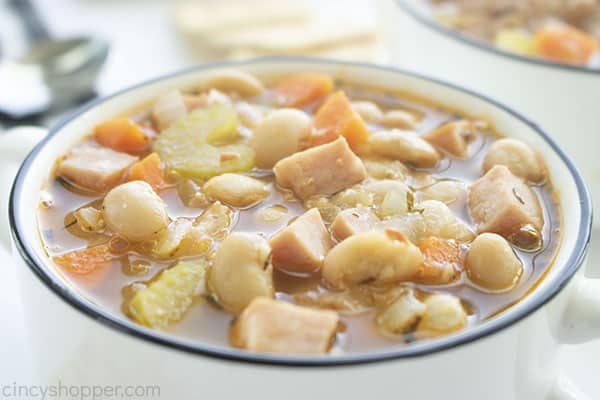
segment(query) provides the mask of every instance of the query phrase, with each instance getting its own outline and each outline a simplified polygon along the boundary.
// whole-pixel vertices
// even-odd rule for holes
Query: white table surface
[[[100,93],[109,93],[129,85],[197,63],[195,56],[189,52],[176,33],[170,18],[168,0],[113,0],[35,0],[55,35],[64,36],[86,33],[101,35],[111,42],[111,53],[97,87]],[[30,380],[31,356],[28,352],[24,323],[14,268],[6,251],[0,248],[2,278],[0,282],[0,384],[25,383],[37,383]],[[600,339],[588,344],[564,347],[560,356],[565,372],[592,398],[600,398],[600,385],[597,380],[600,369]],[[600,231],[597,244],[592,246],[590,257],[591,276],[600,278]],[[0,26],[5,27],[3,34],[17,35],[18,25],[1,13],[4,0],[0,0]],[[9,44],[3,43],[4,54],[15,54],[23,44],[15,35]],[[357,7],[345,7],[346,12],[365,13],[365,1],[352,1]]]

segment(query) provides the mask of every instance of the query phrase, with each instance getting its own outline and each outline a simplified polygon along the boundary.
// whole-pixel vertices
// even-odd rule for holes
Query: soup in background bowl
[[[490,1],[448,0],[421,0],[429,4],[432,17],[439,23],[475,39],[481,40],[502,50],[525,56],[541,58],[547,61],[592,68],[600,68],[600,3],[594,0],[590,1]]]
[[[555,62],[538,57],[525,56],[496,47],[493,43],[464,34],[437,21],[433,15],[431,2],[420,0],[383,0],[379,3],[382,22],[392,55],[392,61],[395,65],[457,83],[473,90],[483,92],[522,112],[532,121],[546,130],[576,162],[593,194],[595,211],[600,213],[600,165],[597,161],[594,149],[600,147],[600,137],[596,133],[600,124],[600,115],[597,111],[597,106],[600,102],[600,70],[579,65]],[[513,13],[528,5],[537,4],[541,6],[543,2],[510,2],[494,2],[490,7],[508,3],[507,13]],[[475,2],[459,2],[476,10],[487,10],[486,5],[493,2]],[[487,27],[491,30],[497,29],[492,22]],[[451,2],[436,2],[445,5]],[[457,12],[456,6],[449,7]]]
[[[589,197],[577,171],[550,138],[517,114],[481,96],[435,81],[389,68],[305,59],[265,59],[251,62],[199,68],[144,84],[88,106],[56,127],[26,160],[13,187],[10,215],[31,342],[43,382],[111,383],[158,383],[171,397],[197,391],[208,394],[261,393],[267,379],[275,394],[294,386],[292,398],[343,392],[351,398],[387,392],[391,381],[428,399],[445,393],[476,398],[496,384],[492,399],[549,391],[557,370],[554,359],[557,342],[585,340],[598,335],[586,311],[595,306],[595,282],[578,277],[567,285],[581,265],[590,231]],[[517,153],[531,164],[524,170],[510,161]],[[478,384],[466,386],[457,376],[478,375]],[[484,372],[477,360],[495,359]],[[390,363],[345,367],[384,360]],[[311,384],[296,385],[300,376]],[[427,385],[432,378],[444,385]]]

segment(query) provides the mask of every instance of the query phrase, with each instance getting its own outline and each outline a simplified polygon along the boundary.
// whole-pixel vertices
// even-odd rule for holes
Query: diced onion
[[[177,91],[172,91],[160,97],[154,105],[152,112],[154,120],[157,124],[160,130],[168,128],[171,124],[187,115],[187,108],[180,92],[176,90]]]

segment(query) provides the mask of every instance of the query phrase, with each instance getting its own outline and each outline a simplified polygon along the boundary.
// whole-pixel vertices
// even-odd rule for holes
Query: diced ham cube
[[[386,131],[375,132],[371,137],[369,142],[373,153],[377,155],[394,159],[411,164],[417,167],[424,168],[432,168],[436,166],[440,160],[440,156],[436,150],[428,142],[424,140],[415,132],[396,129]]]
[[[369,209],[363,208],[354,208],[341,211],[336,217],[331,226],[332,233],[336,239],[341,241],[354,234],[366,232],[374,228],[379,220]]]
[[[122,153],[103,147],[95,147],[88,145],[83,145],[74,148],[68,153],[65,159],[60,162],[57,168],[57,175],[69,182],[79,187],[101,193],[106,192],[124,181],[125,174],[128,170],[138,159],[137,157]]]
[[[244,310],[232,327],[231,340],[234,346],[255,352],[299,354],[323,354],[329,351],[338,326],[339,320],[337,313],[327,310],[316,310],[281,301],[260,297],[253,300]]]
[[[294,154],[279,161],[274,168],[277,184],[281,187],[291,189],[299,198],[303,200],[317,194],[326,195],[333,194],[360,182],[365,179],[366,173],[363,163],[352,151],[344,138],[340,137],[335,141],[308,149]]]
[[[313,208],[298,218],[288,226],[276,234],[270,239],[270,243],[272,250],[272,263],[275,268],[291,272],[302,272],[307,273],[312,272],[320,268],[326,255],[332,246],[331,238],[324,224],[318,209]]]
[[[476,133],[476,127],[471,121],[465,120],[460,120],[447,123],[422,136],[422,138],[438,149],[458,158],[466,158],[468,154],[468,144],[474,137]]]
[[[469,189],[468,200],[470,215],[476,226],[478,233],[489,232],[500,234],[520,247],[532,248],[538,245],[541,237],[540,233],[544,224],[542,212],[538,198],[528,185],[511,173],[507,167],[500,165],[495,165],[485,175],[477,180]]]

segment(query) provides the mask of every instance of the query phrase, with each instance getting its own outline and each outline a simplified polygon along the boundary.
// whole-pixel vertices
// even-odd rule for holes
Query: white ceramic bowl
[[[421,399],[447,398],[505,400],[510,399],[569,398],[556,382],[559,371],[554,361],[558,343],[584,341],[600,335],[600,283],[583,278],[581,271],[591,227],[591,205],[583,180],[572,163],[551,138],[517,113],[491,100],[457,87],[390,68],[298,58],[286,59],[271,58],[235,64],[212,65],[196,68],[140,85],[88,105],[56,126],[26,159],[17,176],[12,190],[9,214],[15,253],[31,343],[41,383],[57,383],[82,387],[104,385],[158,385],[162,398],[170,399],[196,397],[219,398],[242,397],[268,399],[342,398],[347,399],[382,398],[410,394]],[[55,274],[43,249],[37,228],[36,215],[40,187],[47,178],[53,161],[100,122],[172,88],[189,86],[215,69],[233,65],[259,76],[309,70],[324,72],[359,83],[415,93],[475,116],[486,117],[502,132],[524,140],[536,147],[548,161],[551,179],[557,186],[564,217],[560,249],[554,265],[534,292],[505,313],[469,330],[433,341],[426,341],[407,346],[392,346],[384,351],[315,357],[300,357],[253,354],[230,348],[209,345],[148,329],[103,309]],[[0,160],[8,151],[0,139]]]
[[[483,42],[468,37],[438,24],[429,17],[424,0],[380,0],[381,15],[386,21],[387,40],[391,47],[391,57],[394,65],[418,71],[424,74],[450,81],[479,92],[485,93],[523,113],[537,123],[551,135],[575,162],[580,169],[594,198],[594,211],[600,215],[600,160],[598,156],[600,149],[600,69],[592,69],[555,63],[539,59],[525,57],[500,50]],[[600,220],[596,220],[596,227],[600,226]]]

